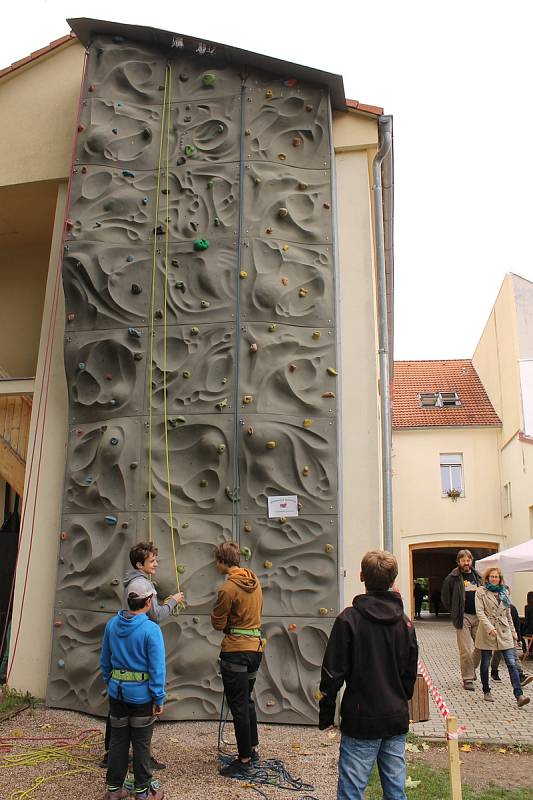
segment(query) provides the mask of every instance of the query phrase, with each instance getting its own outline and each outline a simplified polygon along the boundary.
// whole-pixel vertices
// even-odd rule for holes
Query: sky
[[[90,17],[155,27],[216,41],[342,74],[347,97],[381,107],[394,117],[395,205],[395,359],[467,358],[472,355],[507,271],[533,281],[533,261],[529,250],[533,157],[529,139],[532,130],[531,41],[533,6],[526,0],[483,0],[406,0],[305,2],[236,0],[204,0],[200,3],[128,0],[98,1],[26,0],[2,5],[0,35],[0,67],[4,67],[68,32],[67,17]]]

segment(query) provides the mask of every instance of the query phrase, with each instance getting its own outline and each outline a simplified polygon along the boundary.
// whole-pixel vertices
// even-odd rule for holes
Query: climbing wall
[[[332,621],[338,611],[338,569],[335,298],[329,97],[325,88],[300,84],[289,75],[249,74],[221,62],[210,49],[155,51],[117,37],[102,37],[89,48],[65,236],[63,278],[66,304],[65,362],[69,393],[69,431],[48,703],[104,715],[107,704],[98,664],[103,627],[121,603],[121,581],[133,543],[151,536],[160,550],[159,596],[176,591],[176,571],[187,600],[187,610],[163,624],[168,663],[167,719],[213,718],[219,711],[222,687],[217,664],[221,635],[211,628],[209,615],[221,581],[212,559],[213,545],[236,538],[264,589],[264,630],[268,643],[256,690],[261,720],[316,722],[319,668]],[[298,495],[299,517],[268,519],[268,496]]]

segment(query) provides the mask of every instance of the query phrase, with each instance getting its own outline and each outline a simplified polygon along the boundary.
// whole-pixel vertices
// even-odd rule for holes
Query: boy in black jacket
[[[362,800],[373,765],[377,759],[384,800],[405,800],[405,745],[409,724],[408,700],[412,697],[417,674],[418,648],[414,627],[403,611],[403,603],[399,593],[391,589],[398,572],[397,559],[389,552],[377,550],[367,552],[361,562],[361,581],[365,583],[366,594],[356,596],[352,604],[337,617],[331,633],[322,665],[319,727],[322,731],[334,724],[337,691],[346,683],[341,709],[341,738],[337,800]]]

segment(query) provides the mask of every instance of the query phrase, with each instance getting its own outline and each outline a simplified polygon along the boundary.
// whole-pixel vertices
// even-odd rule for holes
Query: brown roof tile
[[[379,116],[383,115],[384,109],[380,107],[375,106],[362,103],[358,101],[346,98],[346,107],[349,109],[357,110],[374,115]]]
[[[27,64],[52,51],[70,41],[77,38],[74,33],[70,32],[70,33],[57,39],[40,49],[2,69],[0,69],[0,78],[15,71],[17,69]]]
[[[393,429],[451,426],[482,425],[497,425],[501,423],[470,360],[459,360],[417,361],[396,361],[394,367],[392,414]],[[419,393],[457,392],[461,405],[449,408],[420,408]]]

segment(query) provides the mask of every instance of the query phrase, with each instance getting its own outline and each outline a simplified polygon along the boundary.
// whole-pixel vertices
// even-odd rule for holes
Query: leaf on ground
[[[429,750],[430,750],[430,746],[425,742],[422,742],[421,745],[422,750],[425,752]]]
[[[336,738],[337,734],[337,731],[335,730],[328,730],[327,733],[328,738],[332,739]]]
[[[459,749],[464,752],[471,752],[472,749],[470,744],[466,743],[459,748]]]
[[[289,746],[294,750],[300,750],[302,746],[300,743],[296,743],[294,742]]]
[[[499,753],[504,754],[508,752],[507,748],[503,747],[498,750]]]
[[[405,783],[405,788],[416,788],[420,785],[421,781],[422,780],[414,780],[409,776],[408,776]]]
[[[10,737],[15,738],[19,738],[23,736],[24,735],[22,730],[18,729],[14,729],[9,735]]]
[[[409,752],[413,753],[417,753],[420,752],[420,751],[417,745],[409,742],[406,743],[406,747],[405,749]]]
[[[38,727],[41,729],[51,729],[53,725],[46,723]]]

